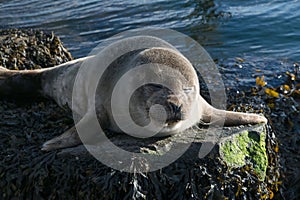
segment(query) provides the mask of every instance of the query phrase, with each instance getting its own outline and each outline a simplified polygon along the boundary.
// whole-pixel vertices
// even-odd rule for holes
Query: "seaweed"
[[[286,72],[278,74],[279,79],[270,83],[266,82],[267,75],[265,75],[263,70],[255,71],[261,75],[256,77],[256,85],[250,88],[238,92],[233,89],[228,92],[228,104],[232,105],[227,109],[235,111],[262,112],[267,116],[268,116],[270,133],[266,140],[266,145],[268,153],[268,158],[269,164],[267,171],[266,181],[272,198],[283,199],[300,199],[300,173],[299,169],[300,163],[300,146],[299,148],[300,140],[299,124],[300,120],[300,98],[299,94],[300,88],[300,78],[299,63],[294,63],[290,64]],[[247,67],[247,65],[254,66],[248,63],[252,61],[247,61],[243,60],[243,65]],[[238,59],[237,64],[241,62]],[[260,68],[257,64],[255,67]]]
[[[30,29],[27,30],[9,29],[7,30],[0,30],[0,66],[13,70],[22,70],[26,69],[28,70],[44,68],[51,67],[65,62],[73,59],[71,55],[62,44],[59,38],[53,33],[44,33],[43,31]]]

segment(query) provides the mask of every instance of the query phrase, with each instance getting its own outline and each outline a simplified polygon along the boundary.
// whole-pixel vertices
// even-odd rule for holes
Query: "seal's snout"
[[[167,118],[166,123],[171,124],[175,123],[184,119],[184,116],[182,112],[182,105],[175,104],[171,102],[169,104],[170,113],[169,111],[168,120]]]
[[[182,105],[179,106],[173,103],[170,103],[171,110],[176,114],[177,113],[181,113],[181,111]]]

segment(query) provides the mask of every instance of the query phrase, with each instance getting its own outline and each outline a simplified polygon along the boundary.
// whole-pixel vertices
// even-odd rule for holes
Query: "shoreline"
[[[6,164],[9,168],[0,168],[0,174],[4,173],[1,179],[18,176],[14,179],[5,180],[14,185],[20,181],[33,181],[34,184],[38,184],[37,179],[30,179],[30,176],[37,176],[46,183],[50,180],[46,179],[50,172],[46,170],[50,169],[52,173],[57,173],[57,177],[62,175],[58,173],[63,162],[69,167],[71,171],[66,171],[67,174],[76,172],[76,159],[72,159],[68,161],[61,159],[56,160],[56,152],[45,153],[39,152],[39,148],[43,140],[51,138],[51,135],[59,134],[69,127],[73,122],[67,112],[57,106],[51,100],[33,100],[19,104],[12,101],[5,100],[1,100],[0,103],[1,116],[3,120],[0,128],[2,148],[1,161]],[[291,149],[290,134],[298,134],[294,140],[295,146],[299,140],[299,133],[297,133],[297,129],[300,117],[299,112],[292,112],[293,106],[299,110],[299,105],[292,101],[292,98],[299,98],[296,93],[288,97],[285,92],[293,92],[287,89],[280,91],[280,85],[276,91],[283,96],[277,97],[267,94],[265,89],[269,87],[259,83],[253,86],[257,90],[242,91],[238,95],[235,90],[227,91],[229,95],[228,101],[228,105],[235,105],[229,109],[240,111],[261,112],[263,111],[269,115],[275,130],[276,138],[270,138],[269,154],[274,161],[274,165],[269,169],[272,186],[278,199],[282,195],[289,195],[293,189],[293,181],[297,184],[297,173],[299,173],[292,162],[296,161],[300,161],[300,155],[297,154],[297,149]],[[97,169],[87,173],[84,169],[80,169],[80,174],[70,175],[73,181],[79,179],[79,175],[88,175],[90,173],[98,175],[104,179],[109,177],[101,173],[97,174]],[[87,160],[83,159],[78,162],[87,167],[92,169]],[[22,197],[25,188],[17,188],[16,192]],[[278,151],[281,157],[281,167],[276,163],[278,158]],[[246,62],[240,60],[235,63],[233,67],[237,64],[246,65]],[[284,190],[280,183],[279,183],[283,179],[283,184],[288,189]],[[117,173],[123,180],[127,175]],[[287,82],[294,76],[286,75]],[[283,174],[288,178],[277,180]],[[292,81],[289,86],[291,89],[296,82]],[[283,113],[287,114],[284,118],[279,115]],[[281,168],[280,174],[275,174],[279,172],[277,167]],[[294,159],[289,158],[290,155],[294,155]],[[23,173],[22,177],[18,177],[19,173]],[[92,185],[96,183],[92,181],[88,183]],[[58,52],[61,57],[66,55]],[[100,164],[94,163],[94,168]],[[1,185],[8,185],[1,181]],[[64,184],[62,179],[59,184]],[[276,144],[278,139],[280,145]],[[144,181],[141,176],[139,180]],[[281,126],[282,123],[288,126]],[[18,164],[22,169],[17,168]],[[276,194],[276,187],[279,188]],[[9,166],[15,166],[16,168],[12,168]],[[42,167],[39,171],[38,166]],[[83,187],[84,179],[81,186]],[[294,193],[295,196],[300,194]],[[297,82],[299,74],[297,74]],[[294,196],[286,196],[291,198]]]

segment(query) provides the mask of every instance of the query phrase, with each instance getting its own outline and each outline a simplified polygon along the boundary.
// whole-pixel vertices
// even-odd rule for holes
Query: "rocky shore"
[[[114,170],[102,164],[87,153],[83,146],[45,153],[40,150],[41,144],[47,140],[63,132],[73,125],[73,121],[70,110],[60,108],[50,99],[6,99],[0,96],[0,188],[0,199],[142,199],[265,199],[280,198],[281,175],[278,150],[278,145],[272,125],[262,126],[251,126],[227,128],[227,133],[221,139],[208,156],[202,159],[198,157],[199,148],[206,143],[201,137],[201,131],[205,131],[205,126],[199,131],[199,138],[196,138],[187,152],[175,162],[161,170],[147,173],[128,173]],[[9,69],[28,70],[54,66],[72,59],[71,55],[63,46],[59,38],[52,33],[46,33],[34,30],[20,30],[12,29],[0,31],[0,65]],[[137,145],[135,151],[151,154],[159,154],[159,145],[163,146],[171,141],[167,138],[158,140],[138,141],[123,135],[113,135],[111,139],[124,148],[129,145]],[[231,104],[231,109],[246,111],[250,109],[242,106],[244,102],[239,102],[242,98],[238,97]],[[134,166],[140,166],[147,162],[136,159]],[[171,142],[177,143],[184,142],[184,140],[175,140]]]

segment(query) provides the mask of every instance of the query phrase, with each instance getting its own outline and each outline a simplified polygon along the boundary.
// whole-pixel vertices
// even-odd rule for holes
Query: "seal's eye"
[[[150,87],[154,90],[159,90],[163,89],[163,86],[159,84],[148,84],[145,86]]]
[[[194,89],[194,87],[185,87],[187,88],[183,88],[183,91],[188,94],[189,93],[191,93]]]

